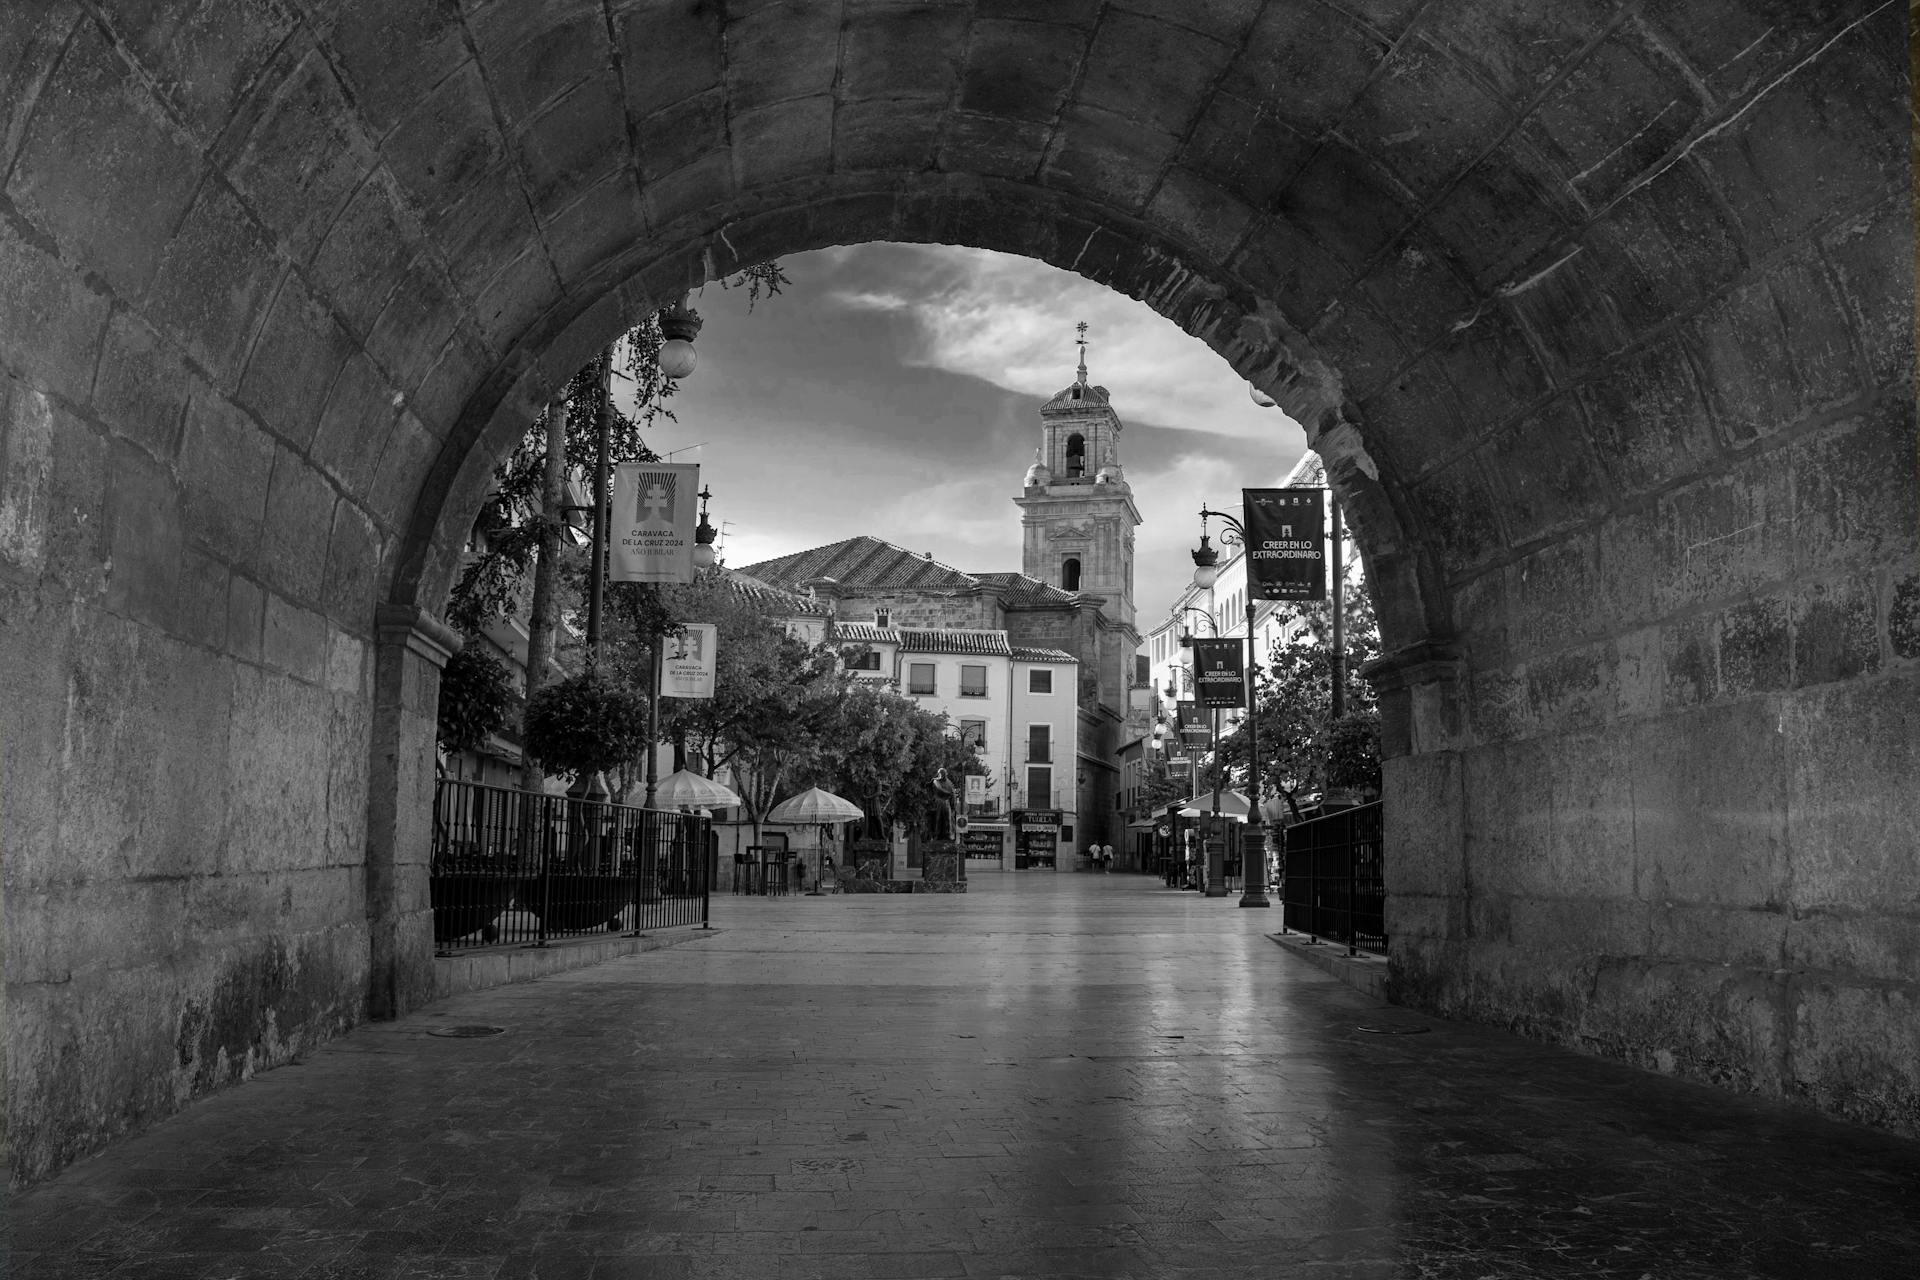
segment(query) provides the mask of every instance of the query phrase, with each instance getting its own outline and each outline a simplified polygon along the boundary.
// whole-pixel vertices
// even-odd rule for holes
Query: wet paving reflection
[[[77,1167],[11,1203],[13,1276],[446,1277],[515,1280],[634,1277],[1626,1277],[1911,1277],[1920,1243],[1920,1145],[1384,1005],[1341,986],[1265,938],[1278,918],[1129,876],[978,875],[969,895],[719,898],[714,936],[537,982],[456,998],[398,1022],[370,1026]],[[504,1026],[505,1034],[470,1039],[432,1034],[466,1024]]]

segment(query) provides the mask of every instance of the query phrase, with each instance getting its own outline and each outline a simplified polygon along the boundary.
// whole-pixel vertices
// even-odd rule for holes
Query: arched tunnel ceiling
[[[1900,6],[1796,0],[1059,0],[1055,3],[534,0],[159,0],[81,10],[46,2],[0,26],[7,201],[28,228],[267,425],[414,547],[400,559],[431,580],[431,526],[476,497],[490,452],[586,352],[663,295],[760,256],[867,238],[949,239],[1040,256],[1146,298],[1225,354],[1343,454],[1382,474],[1394,511],[1360,519],[1409,531],[1454,580],[1694,474],[1907,358],[1909,337],[1891,330],[1913,283],[1885,265],[1911,259],[1889,229],[1907,226],[1906,63]]]

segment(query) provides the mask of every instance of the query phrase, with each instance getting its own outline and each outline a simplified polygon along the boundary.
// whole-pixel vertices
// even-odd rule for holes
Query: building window
[[[1050,762],[1050,726],[1043,724],[1029,726],[1029,735],[1027,753],[1027,760],[1037,762]]]
[[[935,693],[935,663],[909,663],[909,693],[919,695],[931,695]]]
[[[869,648],[853,656],[846,665],[849,669],[857,671],[880,671],[880,653],[876,650]]]
[[[1061,572],[1061,588],[1068,591],[1078,591],[1080,587],[1080,561],[1076,558],[1068,558],[1063,561]]]
[[[886,609],[876,608],[874,614],[874,626],[882,628],[886,628],[890,626],[890,612]]]
[[[972,719],[959,721],[959,736],[963,745],[984,749],[987,724],[985,720]]]
[[[1069,436],[1066,445],[1066,472],[1069,477],[1083,476],[1085,472],[1085,440],[1083,435],[1076,433]]]
[[[1042,809],[1051,808],[1051,769],[1046,767],[1027,768],[1027,808]]]
[[[1045,669],[1036,669],[1029,672],[1029,692],[1036,694],[1049,694],[1053,691],[1052,684],[1052,671]]]
[[[986,697],[988,693],[987,684],[987,670],[986,666],[962,664],[961,668],[960,693],[961,697]]]

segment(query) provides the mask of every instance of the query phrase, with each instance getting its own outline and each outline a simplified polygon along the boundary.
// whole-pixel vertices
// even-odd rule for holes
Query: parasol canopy
[[[681,769],[658,780],[655,791],[655,804],[663,808],[697,807],[712,808],[739,806],[744,802],[737,794],[728,788],[690,770]]]
[[[1220,813],[1227,817],[1245,819],[1248,814],[1248,803],[1244,794],[1230,790],[1223,790],[1220,796]],[[1213,794],[1208,792],[1188,799],[1181,809],[1182,816],[1192,817],[1213,813]]]
[[[821,788],[815,787],[792,797],[775,806],[766,816],[766,821],[792,825],[842,822],[864,817],[864,811],[855,804]]]

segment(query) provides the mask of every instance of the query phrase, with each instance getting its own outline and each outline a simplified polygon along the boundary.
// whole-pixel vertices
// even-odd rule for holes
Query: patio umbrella
[[[775,806],[767,816],[767,821],[792,825],[819,824],[835,824],[864,817],[864,811],[857,805],[821,788],[815,787],[792,797]],[[820,894],[821,865],[816,862],[812,895]],[[824,858],[824,845],[819,855]]]
[[[1248,814],[1248,802],[1243,793],[1224,789],[1220,796],[1220,813],[1225,817],[1245,819]],[[1182,816],[1191,817],[1213,813],[1213,794],[1208,792],[1188,799],[1180,811]]]
[[[712,808],[740,806],[743,802],[737,794],[728,788],[690,770],[681,769],[658,780],[655,791],[655,803],[662,808]]]
[[[767,815],[766,821],[792,825],[837,823],[865,817],[864,811],[857,805],[821,788],[815,787],[792,797],[775,806]]]

